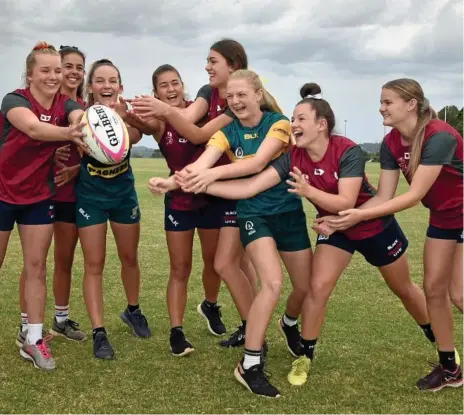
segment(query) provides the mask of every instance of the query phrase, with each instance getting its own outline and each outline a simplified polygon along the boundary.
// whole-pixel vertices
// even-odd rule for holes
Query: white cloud
[[[198,0],[191,2],[180,0],[47,0],[5,0],[0,17],[0,95],[18,87],[26,56],[37,40],[46,40],[58,46],[62,44],[79,46],[88,55],[88,63],[104,57],[112,59],[120,68],[127,96],[151,91],[151,73],[159,64],[170,63],[179,69],[192,97],[207,80],[204,67],[209,45],[223,37],[233,37],[245,46],[251,67],[268,80],[266,86],[290,115],[294,105],[299,99],[299,89],[304,82],[314,81],[321,85],[325,97],[331,102],[338,120],[339,131],[343,133],[346,118],[348,136],[359,142],[380,141],[383,131],[378,106],[381,85],[390,79],[407,76],[419,80],[435,108],[439,109],[446,104],[462,105],[463,38],[462,33],[463,6],[459,0],[264,0],[258,2],[251,0]],[[147,137],[143,143],[153,144]]]

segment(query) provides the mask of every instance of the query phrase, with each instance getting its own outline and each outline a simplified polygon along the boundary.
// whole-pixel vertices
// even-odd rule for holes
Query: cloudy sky
[[[463,106],[463,9],[461,0],[151,0],[1,0],[0,31],[0,96],[20,86],[26,56],[37,40],[45,40],[55,45],[76,45],[87,54],[88,62],[108,57],[121,69],[126,97],[151,91],[151,73],[159,65],[169,63],[177,67],[181,73],[188,91],[193,96],[208,79],[204,67],[210,44],[222,37],[231,37],[245,45],[251,67],[266,79],[266,86],[290,116],[299,95],[299,89],[304,82],[316,82],[321,85],[324,97],[332,104],[336,115],[338,132],[344,133],[346,119],[347,136],[359,143],[381,141],[384,130],[378,112],[381,84],[398,77],[413,77],[421,83],[433,106],[438,110],[445,105]],[[145,137],[141,143],[154,148],[153,140]]]

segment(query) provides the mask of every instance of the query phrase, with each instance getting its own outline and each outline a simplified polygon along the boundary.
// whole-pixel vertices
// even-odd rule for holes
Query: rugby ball
[[[85,124],[83,131],[85,135],[83,139],[89,147],[89,155],[101,163],[109,165],[114,165],[120,163],[126,158],[130,148],[130,143],[128,131],[122,118],[112,109],[106,106],[98,104],[87,108],[83,116],[82,120]]]

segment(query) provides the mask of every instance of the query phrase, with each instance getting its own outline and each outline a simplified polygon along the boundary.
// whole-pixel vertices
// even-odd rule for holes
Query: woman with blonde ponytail
[[[436,391],[446,387],[458,387],[463,384],[459,357],[453,343],[453,324],[450,298],[462,314],[463,304],[462,291],[463,285],[463,138],[453,127],[437,118],[419,83],[411,79],[397,79],[387,83],[382,87],[380,112],[384,120],[384,125],[394,128],[383,140],[380,153],[381,169],[377,195],[359,208],[339,212],[342,218],[328,220],[327,224],[334,230],[344,230],[360,222],[398,212],[414,206],[420,202],[431,211],[424,249],[424,285],[428,312],[438,348],[439,361],[430,374],[419,380],[416,386],[421,390]],[[410,185],[409,191],[394,198],[401,169]]]

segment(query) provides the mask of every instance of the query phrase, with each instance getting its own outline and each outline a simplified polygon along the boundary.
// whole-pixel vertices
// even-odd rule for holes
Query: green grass
[[[289,355],[275,324],[278,315],[283,312],[289,282],[287,278],[283,295],[268,332],[269,346],[268,370],[273,374],[271,380],[284,395],[276,401],[253,396],[233,379],[233,370],[243,350],[222,350],[217,344],[217,339],[210,335],[196,310],[196,305],[203,299],[201,279],[201,262],[197,240],[195,244],[194,264],[189,289],[189,297],[184,325],[187,336],[197,350],[188,358],[173,358],[169,352],[169,325],[165,297],[169,266],[163,226],[163,199],[151,196],[146,187],[147,179],[154,175],[168,175],[164,160],[133,159],[142,214],[142,234],[139,253],[142,275],[141,305],[151,325],[153,335],[149,340],[135,339],[118,316],[126,304],[119,273],[119,264],[112,235],[108,236],[108,252],[105,273],[105,319],[110,338],[117,354],[117,360],[109,362],[98,361],[92,357],[91,341],[82,345],[57,339],[52,344],[58,370],[44,374],[22,359],[14,343],[19,322],[18,281],[22,263],[18,236],[13,233],[1,275],[0,311],[3,327],[0,343],[0,413],[311,413],[463,413],[462,390],[447,389],[437,394],[420,392],[415,389],[415,381],[429,371],[427,361],[436,359],[433,348],[398,300],[388,289],[377,271],[356,254],[332,296],[309,383],[301,388],[291,388],[286,379],[293,358]],[[410,241],[409,254],[411,270],[414,280],[422,286],[422,247],[429,213],[420,205],[397,216]],[[82,296],[82,254],[78,246],[71,300],[71,315],[90,334],[90,326]],[[222,285],[220,297],[225,322],[230,332],[238,324],[239,318],[227,290]],[[462,315],[455,313],[457,344],[462,351]],[[54,311],[50,277],[46,321],[48,328]],[[368,173],[373,185],[378,181],[378,164],[368,164]],[[309,219],[315,216],[313,208],[306,204]],[[402,180],[400,192],[407,188]]]

